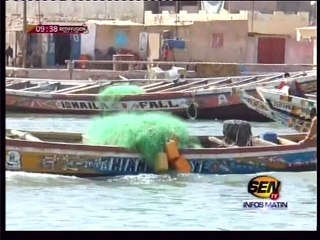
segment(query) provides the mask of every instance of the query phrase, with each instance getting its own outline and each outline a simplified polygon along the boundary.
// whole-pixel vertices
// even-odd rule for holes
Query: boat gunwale
[[[37,142],[25,140],[11,139],[6,139],[6,148],[13,149],[13,148],[28,149],[34,149],[34,151],[45,151],[49,149],[61,151],[61,150],[75,152],[74,155],[81,154],[97,155],[109,152],[132,154],[139,154],[123,147],[107,145],[92,145],[81,143],[72,143],[47,141]],[[181,149],[181,153],[186,154],[219,154],[254,153],[258,154],[262,152],[272,152],[277,151],[277,152],[294,150],[295,151],[301,151],[305,152],[308,148],[311,151],[317,151],[317,147],[311,144],[290,144],[288,145],[252,146],[248,147],[237,147],[203,148],[185,148]]]

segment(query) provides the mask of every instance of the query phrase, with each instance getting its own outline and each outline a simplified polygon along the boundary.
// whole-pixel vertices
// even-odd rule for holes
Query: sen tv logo
[[[288,209],[288,202],[279,201],[280,197],[280,193],[282,184],[279,180],[273,177],[269,176],[256,176],[248,182],[247,192],[257,198],[261,201],[244,201],[243,208],[248,209]]]

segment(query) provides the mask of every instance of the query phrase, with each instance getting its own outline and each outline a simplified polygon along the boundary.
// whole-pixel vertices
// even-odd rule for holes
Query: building
[[[313,62],[313,42],[296,41],[297,28],[307,27],[309,23],[309,12],[288,13],[282,12],[263,13],[256,11],[239,11],[239,13],[230,13],[224,9],[217,14],[208,13],[208,11],[198,9],[202,7],[201,3],[196,1],[182,2],[169,1],[161,2],[140,1],[144,4],[132,5],[131,12],[147,9],[153,9],[138,17],[140,22],[142,18],[145,24],[135,21],[138,15],[134,14],[130,17],[124,13],[121,17],[128,20],[106,19],[107,13],[113,9],[114,1],[109,1],[111,5],[100,5],[106,2],[93,2],[89,9],[87,3],[66,1],[63,9],[59,9],[60,3],[56,2],[54,11],[41,10],[45,4],[53,4],[53,2],[28,2],[28,24],[50,24],[69,25],[73,24],[77,25],[88,24],[89,34],[63,36],[48,34],[29,34],[28,52],[36,59],[36,66],[51,67],[62,64],[68,59],[79,59],[81,55],[89,55],[91,59],[110,60],[112,55],[116,51],[123,53],[131,53],[138,59],[151,59],[156,60],[161,59],[162,47],[164,40],[178,40],[183,42],[183,48],[173,48],[173,56],[175,61],[201,61],[239,63],[284,63],[307,64]],[[6,42],[14,46],[15,54],[21,51],[23,45],[22,36],[22,25],[21,14],[9,14],[6,18],[7,29]],[[142,47],[141,41],[141,36],[148,37],[149,46]],[[15,2],[16,12],[22,11],[20,2]],[[116,11],[121,12],[124,6],[119,3]],[[277,1],[273,1],[268,7],[276,6]],[[91,6],[101,6],[97,11]],[[261,8],[268,5],[259,2]],[[40,10],[41,14],[37,14],[37,6]],[[12,6],[7,14],[14,10]],[[165,10],[159,14],[159,9]],[[83,10],[88,8],[89,13]],[[177,12],[176,9],[185,9]],[[118,16],[115,12],[113,16]]]
[[[197,42],[201,42],[201,40],[206,34],[197,33],[198,40],[194,39],[190,41],[189,36],[181,36],[181,34],[176,34],[177,31],[173,28],[171,37],[185,37],[188,46],[184,53],[186,57],[190,51],[188,48],[200,50],[193,53],[192,58],[201,61],[219,61],[255,63],[264,63],[275,64],[288,63],[305,64],[312,63],[312,43],[296,42],[296,28],[309,26],[309,14],[306,12],[299,12],[296,14],[286,14],[283,12],[274,12],[271,14],[263,14],[259,12],[241,11],[238,13],[230,13],[222,11],[220,14],[209,14],[202,10],[197,13],[189,13],[181,10],[178,14],[165,11],[160,14],[153,14],[150,12],[145,12],[145,25],[150,26],[165,26],[167,25],[176,26],[176,28],[183,28],[182,25],[200,23],[205,25],[205,21],[214,24],[220,22],[227,21],[231,22],[225,32],[237,32],[238,30],[232,22],[239,21],[245,21],[247,25],[246,28],[241,30],[247,34],[246,36],[240,35],[247,44],[235,52],[246,52],[246,58],[236,58],[227,60],[225,55],[228,53],[228,46],[237,46],[239,37],[234,38],[234,40],[230,39],[230,43],[224,42],[224,49],[226,54],[214,55],[208,51],[205,57],[201,52],[201,46],[197,46]],[[213,27],[207,29],[212,35],[218,37]],[[221,38],[228,33],[223,32]],[[232,53],[230,56],[234,56]]]
[[[302,42],[308,43],[312,43],[313,45],[313,64],[316,65],[317,65],[317,27],[315,26],[311,26],[309,27],[297,28],[297,41]]]
[[[241,11],[255,11],[259,12],[263,14],[271,14],[278,11],[283,12],[286,14],[296,14],[299,12],[309,12],[309,22],[311,23],[316,20],[316,7],[312,6],[312,1],[225,1],[224,7],[228,12],[233,13],[238,13]]]

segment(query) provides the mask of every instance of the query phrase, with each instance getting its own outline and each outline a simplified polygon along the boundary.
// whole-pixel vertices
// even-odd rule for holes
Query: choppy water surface
[[[261,174],[249,175],[199,175],[195,174],[185,175],[145,175],[104,178],[97,180],[41,174],[6,172],[6,230],[168,230],[185,230],[189,229],[200,230],[316,230],[316,172],[290,173],[268,173],[282,181],[281,201],[288,201],[289,208],[285,210],[245,210],[241,208],[244,200],[256,200],[246,192],[247,184],[252,177]],[[79,132],[85,132],[91,119],[69,117],[59,118],[48,115],[37,116],[29,115],[8,115],[6,121],[6,127],[24,130]],[[214,121],[189,122],[190,132],[196,135],[215,134],[222,135],[222,122]],[[279,133],[293,132],[276,123],[253,123],[253,135],[268,131],[275,131]]]

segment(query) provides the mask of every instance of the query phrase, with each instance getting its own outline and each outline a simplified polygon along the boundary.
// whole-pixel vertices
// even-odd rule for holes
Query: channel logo
[[[244,201],[243,208],[248,209],[288,209],[288,202],[278,201],[280,197],[280,193],[282,184],[279,180],[273,177],[269,176],[257,176],[250,180],[247,187],[247,192],[257,198],[262,199],[259,201]]]

